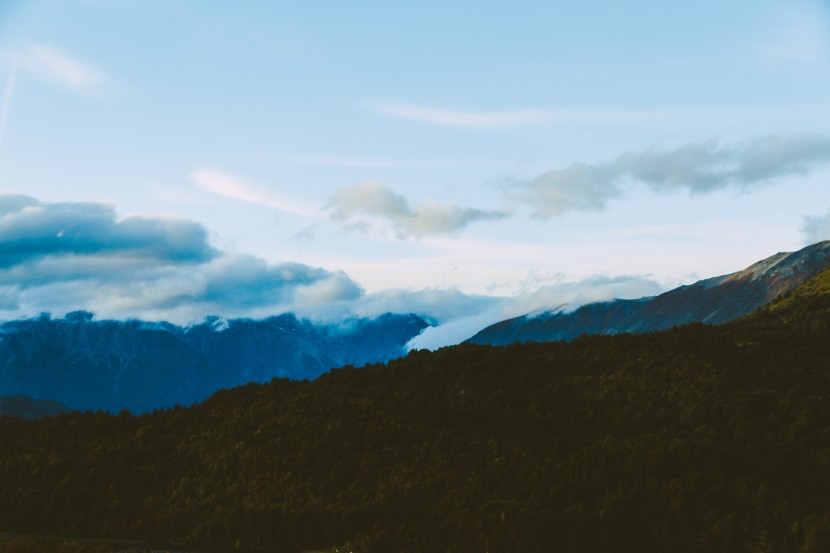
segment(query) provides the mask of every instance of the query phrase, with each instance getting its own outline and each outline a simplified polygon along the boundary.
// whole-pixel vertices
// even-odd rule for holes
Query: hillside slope
[[[682,324],[697,322],[709,324],[721,324],[752,312],[785,293],[794,289],[830,265],[830,241],[823,241],[793,253],[779,253],[736,273],[704,280],[672,290],[658,296],[631,300],[618,300],[585,305],[572,312],[549,312],[533,316],[524,316],[500,322],[484,329],[468,340],[472,343],[502,345],[515,342],[538,341],[571,340],[583,334],[617,334],[627,332],[647,332],[666,329]]]

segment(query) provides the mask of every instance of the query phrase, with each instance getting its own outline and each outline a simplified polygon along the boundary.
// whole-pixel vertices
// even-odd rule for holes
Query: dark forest
[[[510,553],[543,552],[809,553],[830,550],[830,276],[827,270],[802,287],[752,315],[718,327],[694,324],[651,334],[581,337],[571,342],[530,343],[496,347],[467,344],[431,352],[417,351],[389,364],[339,368],[312,381],[271,380],[216,393],[204,403],[141,415],[73,412],[37,421],[0,417],[0,531],[28,534],[125,539],[177,549],[295,553],[302,551]]]

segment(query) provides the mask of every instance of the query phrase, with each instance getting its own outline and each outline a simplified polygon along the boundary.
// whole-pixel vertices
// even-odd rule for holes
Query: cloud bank
[[[722,144],[716,140],[688,144],[674,149],[653,149],[624,153],[610,161],[591,164],[575,163],[565,168],[552,170],[531,179],[510,183],[508,193],[514,202],[530,206],[532,215],[544,219],[555,217],[570,211],[602,211],[611,200],[624,196],[624,185],[631,182],[640,183],[658,192],[684,191],[703,194],[726,189],[747,190],[782,178],[804,175],[819,165],[830,162],[830,136],[818,134],[801,134],[797,135],[771,135],[736,144]]]
[[[214,257],[217,252],[206,243],[207,233],[203,227],[193,222],[171,217],[145,217],[135,216],[117,219],[114,208],[108,204],[75,202],[44,204],[30,197],[21,195],[2,195],[0,199],[0,269],[8,269],[17,265],[30,264],[50,256],[82,256],[114,258],[139,262],[181,263],[204,262]]]
[[[189,322],[211,314],[231,316],[263,316],[303,307],[313,311],[317,306],[356,299],[362,295],[362,289],[345,274],[295,263],[270,264],[256,257],[219,251],[208,243],[206,229],[198,223],[174,217],[156,216],[131,216],[119,218],[112,205],[88,202],[42,203],[31,196],[0,194],[0,316],[12,318],[48,311],[58,314],[77,309],[86,309],[105,317],[122,318],[131,317]]]
[[[536,284],[516,298],[468,295],[456,289],[389,290],[368,294],[345,273],[291,262],[271,263],[255,256],[221,251],[209,244],[207,230],[196,222],[169,216],[119,216],[111,204],[88,202],[46,203],[25,195],[0,194],[0,320],[29,317],[45,311],[58,316],[80,309],[94,312],[99,318],[161,320],[184,324],[201,320],[210,315],[260,318],[288,311],[323,322],[342,321],[354,316],[374,317],[387,312],[419,314],[435,326],[413,341],[412,348],[434,348],[463,341],[491,323],[525,313],[620,297],[637,297],[658,291],[654,282],[637,277],[599,278],[567,283],[563,277]],[[378,195],[377,209],[415,213],[401,197],[387,192]]]
[[[367,230],[372,227],[372,222],[379,222],[383,229],[390,230],[400,238],[447,234],[454,235],[472,222],[503,219],[508,215],[502,211],[462,208],[452,204],[426,200],[412,207],[405,197],[375,182],[365,182],[356,185],[343,187],[336,191],[329,201],[331,219],[349,228],[357,230]]]

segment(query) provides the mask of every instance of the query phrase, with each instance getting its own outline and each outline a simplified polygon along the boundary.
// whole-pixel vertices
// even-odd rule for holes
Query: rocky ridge
[[[589,304],[569,313],[559,309],[535,315],[526,315],[497,323],[484,329],[468,340],[473,343],[503,345],[515,342],[571,340],[583,334],[615,334],[629,332],[639,333],[665,329],[688,323],[721,324],[748,314],[804,283],[830,265],[830,241],[823,241],[794,252],[781,252],[734,273],[707,279],[671,290],[660,295],[632,300],[619,300]]]

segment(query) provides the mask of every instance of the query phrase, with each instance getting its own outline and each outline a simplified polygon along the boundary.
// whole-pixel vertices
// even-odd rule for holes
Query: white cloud
[[[543,218],[558,216],[568,211],[601,211],[609,200],[622,195],[607,169],[601,166],[577,163],[563,169],[550,171],[521,184],[516,192],[515,199],[533,205],[533,211],[536,216]]]
[[[817,134],[799,134],[795,135],[770,135],[737,144],[721,144],[715,140],[688,144],[672,150],[651,149],[640,152],[625,153],[607,165],[606,169],[612,175],[618,177],[626,176],[644,183],[657,190],[685,189],[697,193],[704,193],[729,187],[744,188],[760,185],[781,177],[804,175],[817,165],[830,162],[830,136]]]
[[[587,304],[615,299],[633,299],[656,295],[665,291],[661,284],[648,277],[637,275],[626,275],[611,277],[604,275],[596,275],[576,281],[569,281],[560,274],[555,283],[542,286],[535,290],[520,294],[508,302],[505,313],[507,318],[528,314],[559,309],[570,311]]]
[[[279,155],[271,156],[271,159],[279,162],[321,166],[366,169],[416,169],[421,168],[425,165],[420,163],[396,160],[373,158],[353,157],[312,154],[296,154],[294,155]]]
[[[405,197],[378,183],[369,181],[355,185],[343,187],[335,192],[328,204],[331,209],[331,218],[349,228],[359,230],[372,229],[371,220],[380,221],[382,227],[389,229],[400,238],[457,233],[471,223],[478,221],[503,219],[508,215],[502,211],[462,208],[453,204],[426,200],[412,207]]]
[[[802,227],[802,231],[808,244],[812,244],[818,242],[826,240],[830,240],[830,210],[826,214],[819,216],[814,216],[806,217]]]
[[[460,314],[477,314],[490,309],[501,304],[504,299],[491,296],[475,295],[466,294],[455,288],[448,288],[442,289],[431,288],[418,290],[387,289],[364,296],[351,307],[360,316],[373,317],[387,312],[406,313],[412,312],[428,318],[432,323],[441,325],[458,318]]]
[[[269,191],[263,190],[239,177],[211,167],[200,167],[192,171],[189,175],[190,180],[202,190],[218,195],[271,208],[304,217],[319,219],[325,217],[320,211],[312,207]]]
[[[558,274],[553,283],[530,290],[511,298],[478,297],[472,296],[442,298],[443,309],[455,315],[439,321],[437,325],[428,328],[406,345],[410,349],[433,349],[462,342],[488,326],[515,317],[555,310],[572,311],[585,304],[620,299],[632,299],[655,295],[665,291],[662,286],[648,277],[638,276],[627,276],[609,277],[605,275],[597,275],[577,281],[570,281]]]
[[[420,334],[412,339],[407,343],[406,348],[411,351],[420,349],[435,350],[442,347],[455,345],[464,342],[485,328],[504,319],[499,309],[490,309],[477,314],[458,318],[437,326],[428,327]]]
[[[385,117],[447,127],[482,129],[525,125],[556,124],[664,124],[668,121],[673,121],[679,124],[699,123],[702,119],[720,122],[733,119],[754,119],[767,114],[769,110],[741,109],[687,108],[677,109],[655,108],[606,108],[600,107],[553,109],[534,108],[529,109],[477,111],[450,109],[413,104],[389,102],[372,104],[367,107],[369,111]]]
[[[706,193],[729,188],[745,190],[769,183],[780,178],[804,175],[819,165],[830,163],[830,136],[819,134],[799,134],[795,135],[771,135],[736,144],[722,144],[715,140],[687,144],[673,149],[652,149],[625,153],[610,161],[591,164],[576,163],[563,169],[555,169],[531,179],[510,183],[509,194],[514,200],[530,206],[532,213],[541,218],[550,218],[568,211],[598,211],[603,209],[610,200],[624,195],[623,183],[631,181],[641,183],[656,191],[684,190],[693,193]]]
[[[83,92],[88,91],[105,80],[104,75],[89,65],[53,48],[42,45],[30,45],[20,54],[18,60],[22,68],[35,75],[58,84],[76,92]]]

